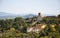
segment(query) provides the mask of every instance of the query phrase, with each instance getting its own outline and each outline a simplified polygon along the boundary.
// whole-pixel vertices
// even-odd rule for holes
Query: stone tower
[[[42,20],[41,13],[38,13],[38,17],[37,20],[40,21]]]
[[[38,16],[41,17],[41,13],[38,13]]]

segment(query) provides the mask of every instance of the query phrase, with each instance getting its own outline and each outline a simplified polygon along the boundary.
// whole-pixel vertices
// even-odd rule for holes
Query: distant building
[[[31,21],[35,21],[30,25],[33,25],[38,24],[37,25],[32,27],[28,27],[27,29],[27,32],[34,32],[38,33],[46,27],[46,25],[44,24],[39,24],[36,23],[42,20],[41,13],[40,14],[39,12],[37,17],[33,17],[33,20]]]

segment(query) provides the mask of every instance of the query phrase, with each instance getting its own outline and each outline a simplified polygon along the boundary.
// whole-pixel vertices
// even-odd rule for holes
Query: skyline
[[[27,14],[38,14],[36,13],[41,12],[41,14],[44,14],[42,15],[47,14],[51,14],[56,15],[60,14],[60,0],[45,0],[47,1],[43,0],[0,0],[0,12],[3,12],[15,14],[24,14],[22,15]]]

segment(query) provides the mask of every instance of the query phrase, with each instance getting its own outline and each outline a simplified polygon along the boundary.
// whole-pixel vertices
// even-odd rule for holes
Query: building
[[[38,24],[37,25],[32,27],[28,27],[27,29],[27,32],[34,32],[38,33],[46,27],[46,25],[44,24],[39,24],[36,23],[42,20],[41,13],[38,13],[38,14],[37,18],[35,18],[31,21],[35,20],[34,21],[31,25],[33,25]]]
[[[47,24],[39,24],[33,27],[29,27],[27,28],[27,32],[34,32],[39,33],[40,31],[45,29],[46,25]]]

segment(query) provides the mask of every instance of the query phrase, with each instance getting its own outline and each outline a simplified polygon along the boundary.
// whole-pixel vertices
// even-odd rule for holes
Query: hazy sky
[[[0,12],[4,12],[16,14],[32,14],[30,13],[34,14],[38,14],[36,13],[41,12],[43,14],[52,14],[57,15],[55,14],[60,14],[60,0],[0,0]]]

